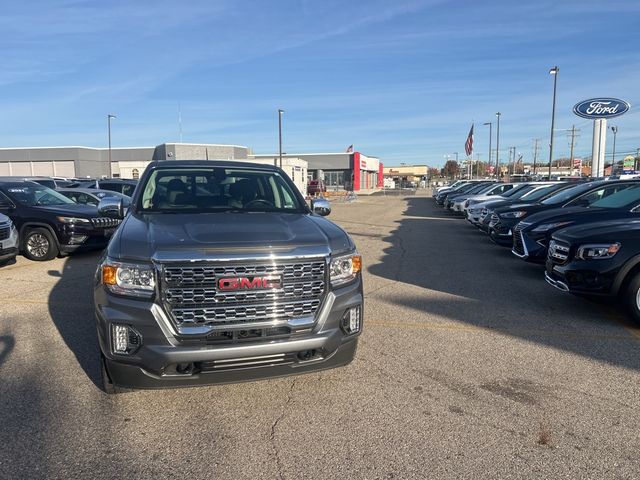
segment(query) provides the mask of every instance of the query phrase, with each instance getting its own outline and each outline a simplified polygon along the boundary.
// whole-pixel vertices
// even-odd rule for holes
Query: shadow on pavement
[[[10,335],[0,336],[0,367],[13,349],[15,344],[14,336]]]
[[[388,303],[421,312],[451,320],[486,329],[640,371],[637,339],[621,327],[620,314],[613,314],[604,307],[555,290],[544,282],[542,266],[529,264],[513,257],[509,249],[494,245],[487,237],[462,219],[458,219],[434,204],[433,199],[425,197],[410,197],[406,198],[407,208],[391,235],[382,239],[386,245],[381,263],[371,266],[368,271],[373,275],[434,291],[434,296],[419,295],[407,288],[405,295],[398,288],[388,295],[382,290],[376,294]]]
[[[72,351],[81,367],[88,377],[99,388],[101,388],[99,347],[94,316],[93,301],[93,280],[99,255],[99,251],[72,255],[66,259],[61,273],[56,270],[49,271],[49,275],[55,276],[60,279],[51,290],[48,303],[50,315],[57,329],[68,348]]]

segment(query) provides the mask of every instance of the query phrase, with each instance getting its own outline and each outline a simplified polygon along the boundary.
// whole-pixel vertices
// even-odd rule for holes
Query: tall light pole
[[[552,67],[548,73],[554,76],[553,100],[552,107],[552,112],[551,129],[550,136],[549,167],[549,180],[551,180],[551,166],[553,154],[554,134],[555,115],[556,97],[557,77],[558,79],[559,67],[557,66]]]
[[[496,179],[500,178],[499,177],[499,142],[500,136],[499,138],[500,128],[500,119],[501,113],[497,111],[496,115],[497,119],[497,129],[496,150]]]
[[[487,125],[490,127],[489,130],[489,146],[488,165],[492,164],[491,163],[492,153],[491,143],[492,145],[492,122],[486,122],[482,125]]]
[[[279,167],[282,168],[282,115],[285,111],[281,109],[278,109],[278,122],[279,144]]]
[[[611,126],[610,128],[613,133],[614,137],[613,144],[612,161],[612,165],[611,174],[613,175],[615,170],[616,170],[615,160],[616,148],[616,139],[618,128],[617,126]]]
[[[111,169],[112,154],[111,153],[111,120],[118,117],[112,114],[108,114],[107,116],[108,120],[108,151],[109,169]]]

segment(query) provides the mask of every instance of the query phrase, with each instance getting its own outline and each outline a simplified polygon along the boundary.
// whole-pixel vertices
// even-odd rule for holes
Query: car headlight
[[[355,279],[357,275],[361,270],[362,263],[360,255],[356,253],[338,257],[331,259],[330,266],[330,280],[333,287],[345,284]]]
[[[102,282],[110,292],[121,295],[148,297],[152,296],[155,288],[155,273],[153,267],[150,265],[133,264],[110,262],[106,262],[101,266],[102,272]]]
[[[574,222],[566,221],[564,222],[559,222],[543,224],[536,227],[532,230],[533,232],[540,233],[546,232],[550,230],[556,229]]]
[[[500,215],[501,218],[520,218],[526,215],[527,211],[512,211],[510,212],[506,212]]]
[[[59,221],[66,224],[90,224],[91,222],[89,219],[83,218],[74,217],[58,216],[57,219]]]
[[[613,243],[611,244],[590,244],[579,246],[576,256],[581,259],[587,260],[592,259],[608,259],[614,257],[621,247],[621,243]]]

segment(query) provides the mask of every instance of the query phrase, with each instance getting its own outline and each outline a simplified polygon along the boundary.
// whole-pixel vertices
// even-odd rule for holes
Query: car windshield
[[[531,202],[539,200],[545,197],[555,191],[562,187],[556,183],[555,185],[547,185],[542,187],[534,188],[534,190],[520,197],[523,201],[524,200]]]
[[[611,209],[628,208],[634,207],[640,204],[640,184],[627,188],[596,201],[591,204],[590,207],[597,208],[607,208]]]
[[[153,171],[142,188],[142,194],[139,200],[139,210],[150,212],[188,212],[193,213],[225,211],[270,212],[301,212],[306,210],[305,205],[294,191],[295,187],[276,171],[235,168],[205,167],[196,168],[157,169]]]
[[[56,191],[36,183],[26,183],[24,184],[10,186],[5,189],[5,192],[15,203],[28,206],[44,206],[57,205],[74,204],[73,201]]]
[[[581,184],[577,185],[567,188],[548,198],[540,202],[545,205],[559,205],[571,200],[577,196],[593,188],[594,184],[592,182],[587,184]]]

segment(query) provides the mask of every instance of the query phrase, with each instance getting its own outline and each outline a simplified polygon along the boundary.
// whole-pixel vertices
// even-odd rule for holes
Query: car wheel
[[[119,387],[113,383],[109,375],[106,365],[106,359],[102,353],[100,353],[101,361],[101,375],[103,391],[109,395],[125,393],[132,390],[120,387]]]
[[[627,311],[631,318],[636,322],[640,323],[640,274],[636,274],[630,281],[625,292],[623,292],[624,298],[623,300]]]
[[[35,229],[28,230],[22,241],[22,248],[24,256],[35,261],[47,261],[53,259],[58,255],[59,251],[52,234],[46,228],[33,228]]]

